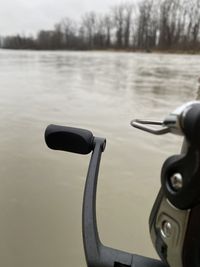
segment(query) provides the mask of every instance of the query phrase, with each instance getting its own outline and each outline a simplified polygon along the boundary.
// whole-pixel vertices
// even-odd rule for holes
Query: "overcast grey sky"
[[[17,34],[15,33],[26,34],[35,34],[38,30],[43,29],[52,29],[55,23],[60,21],[64,17],[68,16],[76,19],[80,18],[82,14],[89,11],[106,12],[112,6],[123,2],[120,0],[56,0],[0,0],[0,35]]]

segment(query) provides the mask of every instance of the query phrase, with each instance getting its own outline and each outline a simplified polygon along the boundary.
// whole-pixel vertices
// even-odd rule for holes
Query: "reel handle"
[[[55,125],[51,124],[46,128],[45,135],[45,141],[47,145],[50,149],[57,150],[65,151],[74,153],[83,154],[89,154],[94,148],[94,138],[92,133],[88,130],[83,129],[64,126]]]

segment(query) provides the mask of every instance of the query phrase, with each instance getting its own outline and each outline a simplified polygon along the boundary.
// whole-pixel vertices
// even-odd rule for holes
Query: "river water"
[[[7,51],[0,51],[0,246],[0,265],[6,267],[43,267],[86,266],[84,256],[81,232],[81,209],[83,192],[89,157],[49,150],[44,143],[44,132],[47,125],[51,123],[90,129],[96,136],[107,137],[107,147],[102,158],[99,181],[97,207],[99,230],[103,243],[112,247],[156,258],[148,233],[148,217],[160,184],[160,169],[164,160],[172,154],[179,153],[182,139],[174,135],[154,136],[132,128],[129,124],[132,118],[162,119],[171,111],[185,102],[196,99],[199,95],[197,80],[199,76],[200,55],[180,55],[101,52],[51,52]]]

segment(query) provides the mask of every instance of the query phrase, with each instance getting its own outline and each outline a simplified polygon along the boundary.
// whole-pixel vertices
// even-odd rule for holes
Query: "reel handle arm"
[[[86,259],[88,267],[166,267],[166,265],[160,261],[137,255],[126,252],[105,246],[101,242],[99,237],[97,224],[96,213],[96,197],[98,177],[99,166],[100,166],[101,155],[104,149],[102,149],[105,145],[105,139],[95,137],[94,140],[95,145],[94,150],[92,154],[89,166],[88,171],[85,187],[83,202],[82,217],[82,226],[83,240]]]
[[[48,147],[55,150],[59,150],[82,154],[88,154],[92,151],[91,157],[86,180],[83,200],[82,217],[82,229],[84,248],[87,265],[89,267],[166,267],[166,265],[160,261],[115,249],[103,245],[99,237],[96,215],[96,197],[98,177],[99,170],[102,152],[104,151],[106,145],[106,141],[104,138],[94,137],[90,131],[83,129],[67,127],[55,125],[49,125],[45,132],[45,140]]]

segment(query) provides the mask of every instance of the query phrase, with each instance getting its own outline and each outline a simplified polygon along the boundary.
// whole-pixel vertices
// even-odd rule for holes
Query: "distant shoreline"
[[[66,17],[57,22],[51,30],[40,29],[36,36],[20,34],[5,36],[0,36],[0,47],[8,49],[23,50],[48,51],[103,51],[126,52],[186,54],[200,54],[200,34],[199,36],[200,23],[199,16],[200,18],[199,0],[194,0],[192,4],[192,9],[188,2],[184,2],[171,0],[155,1],[142,1],[135,4],[129,2],[125,2],[112,7],[108,13],[102,14],[93,11],[85,13],[79,21],[72,18]]]
[[[174,49],[168,50],[162,50],[156,49],[149,51],[133,49],[113,49],[115,48],[109,49],[79,49],[81,50],[75,49],[40,49],[24,48],[26,49],[21,48],[17,49],[11,48],[0,48],[0,50],[15,51],[25,51],[44,52],[110,52],[121,53],[119,52],[128,53],[133,53],[152,54],[168,54],[187,55],[200,55],[200,51],[192,50],[172,50]]]

